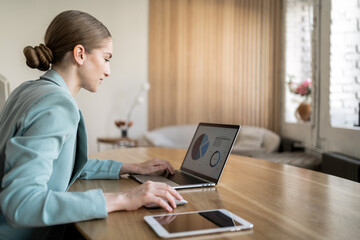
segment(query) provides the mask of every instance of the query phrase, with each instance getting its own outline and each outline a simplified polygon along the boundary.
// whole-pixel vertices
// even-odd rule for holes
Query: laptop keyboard
[[[175,170],[175,174],[173,175],[170,174],[166,172],[162,174],[162,176],[180,185],[184,185],[202,183],[207,183],[207,182],[197,178],[191,176],[187,174],[180,172],[182,171]]]

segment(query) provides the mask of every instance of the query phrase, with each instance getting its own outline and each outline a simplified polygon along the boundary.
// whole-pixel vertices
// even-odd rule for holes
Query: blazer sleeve
[[[78,109],[69,95],[62,93],[54,93],[43,97],[35,104],[29,110],[17,123],[16,135],[7,142],[5,153],[6,157],[5,173],[2,183],[2,190],[0,194],[0,199],[1,209],[7,220],[12,226],[23,227],[33,227],[68,223],[96,218],[103,218],[107,216],[105,199],[101,189],[97,189],[84,192],[60,192],[49,189],[47,183],[52,175],[53,167],[53,161],[58,158],[64,144],[71,134],[75,134],[79,120],[79,116]]]
[[[88,159],[88,161],[80,175],[79,179],[119,179],[120,177],[119,175],[122,164],[123,163],[119,162],[112,160],[111,160],[110,160]]]

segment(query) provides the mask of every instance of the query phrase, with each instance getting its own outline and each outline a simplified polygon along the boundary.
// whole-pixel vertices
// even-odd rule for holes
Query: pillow
[[[169,126],[156,129],[153,130],[144,134],[145,139],[150,142],[151,145],[156,146],[166,147],[183,148],[187,149],[189,146],[192,138],[198,125],[177,125],[175,126]]]
[[[232,152],[236,154],[246,155],[249,156],[253,156],[260,153],[270,153],[275,151],[278,149],[280,142],[280,136],[275,133],[265,128],[260,127],[248,126],[242,126],[237,140],[235,144]]]
[[[240,131],[238,138],[235,144],[239,146],[252,148],[254,149],[261,148],[263,145],[264,136],[264,132],[262,128],[247,126],[243,126]]]

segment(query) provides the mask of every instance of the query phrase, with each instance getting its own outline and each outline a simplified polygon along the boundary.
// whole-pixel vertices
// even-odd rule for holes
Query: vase
[[[310,121],[311,111],[311,104],[306,101],[303,101],[298,107],[295,112],[295,115],[298,120],[306,121]]]
[[[122,129],[121,130],[121,137],[126,138],[127,138],[128,134],[128,129],[126,128]]]

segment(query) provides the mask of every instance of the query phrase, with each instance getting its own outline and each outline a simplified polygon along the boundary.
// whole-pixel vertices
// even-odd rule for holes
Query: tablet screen
[[[208,229],[213,229],[227,227],[231,227],[242,226],[242,224],[224,214],[218,210],[212,211],[197,212],[185,214],[171,214],[163,216],[159,216],[153,217],[157,222],[170,233],[186,232],[191,231],[203,230]]]

